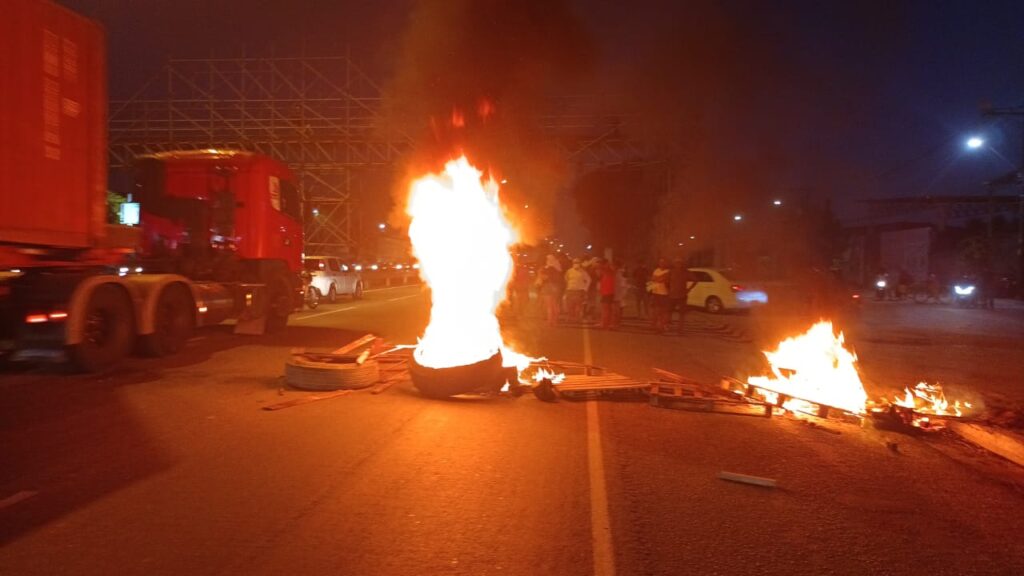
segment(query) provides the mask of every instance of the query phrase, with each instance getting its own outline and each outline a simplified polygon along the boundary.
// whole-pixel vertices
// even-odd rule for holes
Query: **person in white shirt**
[[[582,321],[583,311],[583,307],[587,293],[591,283],[591,279],[590,275],[582,266],[581,260],[577,258],[573,260],[572,267],[565,272],[566,288],[565,300],[566,304],[566,309],[569,319],[577,322]]]

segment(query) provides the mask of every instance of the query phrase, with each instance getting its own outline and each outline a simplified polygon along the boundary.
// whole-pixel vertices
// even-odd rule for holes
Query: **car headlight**
[[[975,286],[971,285],[954,285],[954,290],[957,295],[971,295],[975,290]]]

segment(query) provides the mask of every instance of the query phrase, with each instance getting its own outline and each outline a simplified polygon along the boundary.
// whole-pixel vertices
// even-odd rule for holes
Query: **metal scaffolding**
[[[170,150],[216,148],[235,148],[260,152],[284,161],[297,173],[306,206],[317,206],[317,216],[306,210],[306,247],[309,254],[353,255],[359,243],[359,192],[374,171],[393,171],[414,143],[407,134],[386,127],[381,114],[383,95],[379,86],[346,56],[306,57],[249,57],[170,60],[156,76],[129,99],[110,103],[110,159],[112,168],[127,167],[137,155]],[[538,137],[556,141],[567,162],[576,166],[576,174],[599,167],[649,164],[653,152],[621,130],[623,118],[608,111],[607,100],[590,97],[550,98],[547,111],[538,116]]]

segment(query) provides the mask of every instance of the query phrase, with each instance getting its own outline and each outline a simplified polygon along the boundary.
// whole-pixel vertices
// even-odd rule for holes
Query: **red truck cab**
[[[175,270],[197,279],[234,280],[243,267],[238,263],[275,262],[296,274],[301,270],[302,236],[300,200],[293,173],[283,164],[263,155],[242,151],[209,149],[205,150],[167,152],[140,157],[136,163],[136,175],[133,199],[139,202],[143,235],[140,256],[145,259],[162,259],[185,264],[188,270]]]

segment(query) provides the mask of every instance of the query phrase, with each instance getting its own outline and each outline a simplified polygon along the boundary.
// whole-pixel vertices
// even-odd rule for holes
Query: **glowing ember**
[[[903,397],[894,399],[891,404],[911,409],[920,414],[926,414],[942,416],[952,416],[959,417],[963,415],[963,410],[973,408],[970,402],[955,401],[951,406],[939,384],[931,385],[921,381],[913,389],[905,388]]]
[[[488,359],[501,349],[505,367],[527,368],[532,359],[504,346],[495,310],[505,296],[505,288],[513,263],[508,249],[515,239],[514,232],[502,213],[498,198],[498,185],[492,180],[482,181],[480,172],[463,157],[447,163],[443,173],[423,176],[412,183],[407,208],[411,220],[409,234],[415,256],[419,261],[421,274],[431,289],[431,311],[429,323],[414,352],[416,362],[431,369],[468,365]]]
[[[764,353],[771,367],[772,376],[757,376],[748,378],[747,383],[754,388],[770,403],[777,403],[780,395],[790,398],[782,404],[785,409],[806,412],[813,412],[812,403],[841,409],[854,414],[864,414],[867,396],[856,368],[856,355],[846,348],[843,333],[835,335],[830,321],[821,321],[810,328],[805,334],[783,340],[775,351]]]

